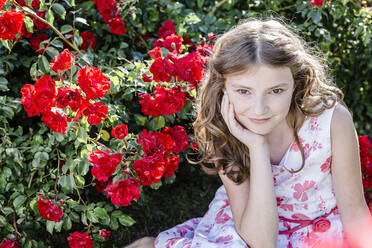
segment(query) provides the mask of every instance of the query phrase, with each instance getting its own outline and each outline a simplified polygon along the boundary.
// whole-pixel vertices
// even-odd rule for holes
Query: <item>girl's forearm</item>
[[[250,152],[251,163],[250,168],[250,190],[248,200],[240,222],[239,233],[248,244],[254,247],[276,247],[276,244],[278,232],[278,216],[277,205],[274,187],[273,177],[270,162],[270,153],[267,143],[261,147],[253,148]]]

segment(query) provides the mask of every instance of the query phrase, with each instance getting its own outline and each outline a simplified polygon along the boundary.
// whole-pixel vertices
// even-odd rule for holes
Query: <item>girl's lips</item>
[[[261,124],[266,122],[271,118],[263,119],[254,119],[250,118],[251,121],[255,123]]]

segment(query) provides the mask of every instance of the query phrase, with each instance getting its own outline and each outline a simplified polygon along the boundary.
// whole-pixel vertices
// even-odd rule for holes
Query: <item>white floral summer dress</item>
[[[279,232],[277,244],[277,248],[305,248],[315,246],[318,241],[325,240],[332,238],[341,241],[343,240],[343,229],[336,203],[335,195],[333,190],[330,166],[331,162],[331,143],[330,130],[331,120],[334,108],[325,110],[319,117],[307,117],[298,133],[305,155],[305,166],[300,172],[292,174],[290,170],[298,170],[301,166],[301,154],[295,142],[291,144],[279,165],[272,165],[279,217]],[[217,191],[214,198],[210,204],[209,209],[203,217],[191,219],[159,234],[155,241],[155,248],[192,248],[249,247],[236,232],[228,199],[224,186],[222,185]]]

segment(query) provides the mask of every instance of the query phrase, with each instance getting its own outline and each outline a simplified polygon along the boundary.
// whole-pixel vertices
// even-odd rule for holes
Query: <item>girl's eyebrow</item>
[[[287,87],[288,85],[288,83],[282,83],[277,85],[276,85],[269,88],[267,89],[272,89],[278,87]],[[242,88],[251,89],[253,88],[245,86],[243,85],[237,84],[232,86],[236,88]]]

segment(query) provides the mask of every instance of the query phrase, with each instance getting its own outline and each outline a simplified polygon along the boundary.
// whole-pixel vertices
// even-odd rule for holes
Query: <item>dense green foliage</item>
[[[198,167],[187,164],[183,157],[176,175],[150,187],[143,187],[139,201],[127,207],[114,206],[107,197],[95,190],[87,154],[103,145],[116,149],[122,145],[118,140],[104,138],[114,126],[124,123],[128,125],[130,134],[127,140],[132,150],[139,147],[133,140],[143,130],[156,131],[166,126],[182,125],[192,139],[193,103],[190,99],[181,111],[173,115],[155,117],[147,116],[141,113],[138,94],[142,92],[153,92],[156,83],[144,83],[140,77],[143,72],[150,75],[149,68],[151,61],[147,53],[152,48],[152,42],[157,39],[157,32],[165,20],[173,20],[178,35],[187,35],[195,44],[212,32],[218,36],[242,20],[251,17],[276,16],[291,24],[311,44],[320,48],[329,64],[330,72],[336,83],[345,92],[345,101],[354,113],[354,119],[358,134],[372,136],[372,58],[372,8],[364,6],[362,2],[345,0],[324,2],[323,6],[312,6],[309,0],[287,1],[283,0],[253,1],[224,0],[217,2],[210,0],[185,1],[149,0],[122,0],[119,4],[121,16],[127,28],[127,34],[119,36],[111,34],[92,1],[65,0],[56,7],[55,1],[44,1],[44,8],[49,11],[46,19],[68,38],[71,30],[75,30],[75,43],[82,43],[78,34],[84,31],[93,31],[97,44],[95,50],[90,50],[78,59],[80,65],[89,64],[99,68],[109,77],[111,86],[108,95],[102,100],[109,110],[108,118],[97,126],[90,126],[86,121],[71,126],[65,135],[53,132],[41,123],[40,117],[27,117],[20,100],[23,85],[33,83],[32,78],[39,73],[49,73],[48,62],[63,49],[62,40],[50,29],[42,31],[51,37],[50,44],[44,53],[40,54],[31,49],[27,39],[22,39],[13,46],[11,42],[3,41],[0,45],[0,201],[0,240],[19,237],[23,247],[67,247],[66,237],[75,231],[89,230],[95,241],[95,247],[117,247],[143,235],[153,235],[187,219],[203,215],[216,189],[220,183],[218,178],[205,175]],[[65,200],[63,221],[58,223],[44,220],[39,215],[36,206],[39,192]],[[98,229],[112,230],[112,236],[106,241],[98,235]],[[152,33],[146,41],[139,38],[147,32]],[[66,161],[66,166],[60,167],[61,160]],[[190,152],[190,147],[182,153]],[[11,4],[7,3],[5,7],[10,8]]]

